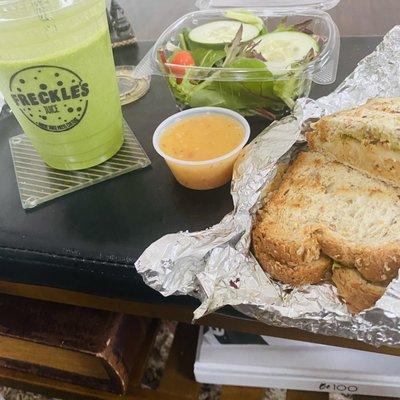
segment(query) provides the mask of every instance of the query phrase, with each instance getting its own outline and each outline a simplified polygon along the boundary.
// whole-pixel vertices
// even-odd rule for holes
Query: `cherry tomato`
[[[177,77],[178,84],[180,82],[182,77],[184,76],[186,71],[186,67],[195,65],[195,62],[192,55],[189,51],[185,51],[183,50],[175,53],[171,60],[170,72]]]

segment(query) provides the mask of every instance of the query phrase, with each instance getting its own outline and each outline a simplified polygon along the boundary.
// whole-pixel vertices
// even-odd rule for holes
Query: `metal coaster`
[[[54,199],[132,171],[143,168],[151,164],[150,160],[126,122],[125,121],[124,128],[125,141],[119,152],[113,157],[107,161],[99,165],[84,170],[76,171],[63,171],[52,168],[46,165],[33,147],[28,137],[24,134],[13,137],[9,140],[22,206],[25,209],[29,209]]]
[[[135,66],[126,65],[122,66],[116,66],[116,73],[118,81],[120,96],[121,105],[125,105],[135,101],[139,99],[145,95],[148,91],[150,87],[151,77],[139,78],[135,78]]]

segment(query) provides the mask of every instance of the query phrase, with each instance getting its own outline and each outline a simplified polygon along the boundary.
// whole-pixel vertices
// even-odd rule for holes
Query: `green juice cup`
[[[42,158],[51,167],[63,170],[75,170],[84,169],[102,163],[114,155],[120,148],[123,142],[123,122],[107,20],[105,12],[106,8],[104,0],[0,0],[0,89],[23,129]]]

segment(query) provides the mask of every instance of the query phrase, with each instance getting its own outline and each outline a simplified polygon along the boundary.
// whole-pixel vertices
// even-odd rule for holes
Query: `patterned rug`
[[[44,396],[37,394],[22,391],[10,388],[2,388],[0,391],[2,393],[3,397],[0,396],[0,400],[58,400],[56,399],[50,399]],[[220,387],[214,385],[204,385],[198,400],[219,400]],[[286,391],[277,389],[266,389],[264,400],[285,400],[286,396]],[[348,400],[353,398],[351,396],[347,397],[342,395],[330,394],[329,400]],[[376,399],[379,400],[378,396]]]

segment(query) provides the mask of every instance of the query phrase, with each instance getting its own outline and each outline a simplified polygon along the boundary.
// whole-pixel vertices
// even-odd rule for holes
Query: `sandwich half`
[[[255,222],[252,230],[253,251],[260,264],[272,277],[292,285],[314,283],[324,279],[331,266],[331,258],[347,267],[355,268],[364,279],[373,282],[387,282],[396,276],[400,265],[400,190],[340,163],[331,160],[321,154],[313,152],[301,153],[288,169],[278,189],[271,194]]]
[[[400,187],[400,98],[375,98],[360,107],[336,113],[322,118],[317,122],[311,125],[312,130],[306,134],[307,139],[310,149],[329,155],[332,159],[354,167],[390,184]]]

